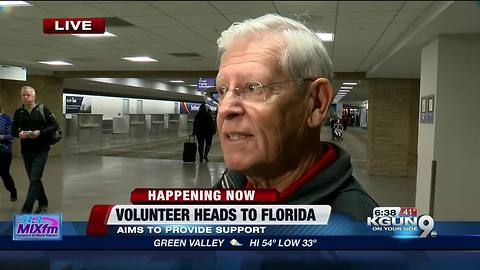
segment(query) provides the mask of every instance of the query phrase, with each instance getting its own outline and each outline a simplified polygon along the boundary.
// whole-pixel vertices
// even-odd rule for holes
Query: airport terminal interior
[[[438,220],[480,221],[478,191],[480,178],[474,171],[480,164],[480,127],[477,123],[480,77],[480,3],[476,1],[253,1],[247,5],[241,1],[28,1],[16,6],[0,6],[0,102],[3,111],[10,116],[21,105],[20,90],[25,84],[35,88],[38,101],[49,106],[59,122],[63,133],[62,141],[52,147],[42,179],[49,201],[48,212],[61,212],[65,221],[86,221],[94,204],[129,204],[132,189],[145,187],[168,188],[209,188],[219,180],[226,168],[217,133],[214,137],[208,161],[184,162],[182,156],[184,143],[192,132],[194,117],[204,99],[201,86],[210,84],[217,74],[217,39],[232,23],[274,12],[301,21],[319,34],[333,62],[335,95],[328,117],[336,115],[346,127],[341,138],[332,138],[329,119],[325,120],[320,136],[321,140],[339,145],[351,155],[353,174],[372,197],[382,206],[417,207],[420,212],[433,215]],[[19,142],[15,138],[10,171],[18,191],[18,200],[11,203],[9,192],[2,187],[0,191],[0,220],[9,220],[22,209],[28,189],[28,180],[20,153]],[[62,34],[43,34],[41,21],[46,18],[92,18],[105,18],[106,33],[89,36]]]

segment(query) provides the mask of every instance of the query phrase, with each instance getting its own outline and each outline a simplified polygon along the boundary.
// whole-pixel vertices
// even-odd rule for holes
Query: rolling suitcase
[[[191,135],[189,135],[187,141],[184,142],[183,151],[183,161],[186,162],[194,162],[196,161],[196,157],[197,145],[195,141],[195,136]],[[194,138],[193,139],[193,140],[190,139]]]

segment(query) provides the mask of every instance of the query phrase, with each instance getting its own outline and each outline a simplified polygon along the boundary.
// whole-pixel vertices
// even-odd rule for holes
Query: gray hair
[[[332,62],[320,38],[314,32],[298,21],[275,14],[269,14],[253,19],[248,19],[242,22],[235,22],[226,30],[222,32],[221,37],[217,39],[218,49],[218,58],[220,62],[224,53],[236,39],[253,34],[269,33],[278,34],[285,39],[285,44],[279,59],[279,63],[284,72],[288,72],[293,79],[300,79],[322,77],[332,80],[333,74]]]
[[[25,91],[29,90],[28,91],[32,92],[33,96],[36,96],[36,93],[34,88],[30,86],[24,86],[21,88],[21,92]]]

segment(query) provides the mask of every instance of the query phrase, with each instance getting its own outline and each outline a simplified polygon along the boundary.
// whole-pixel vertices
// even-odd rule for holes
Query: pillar
[[[393,176],[408,176],[415,169],[417,137],[418,105],[419,80],[413,79],[369,79],[368,143],[367,152],[367,170],[370,175]]]
[[[21,105],[20,92],[21,87],[25,86],[25,81],[7,80],[0,79],[0,102],[2,106],[4,112],[8,114],[13,119],[13,114],[17,108]]]
[[[335,105],[337,105],[336,108],[336,113],[337,117],[342,118],[343,112],[343,103],[340,102]]]
[[[2,106],[2,110],[12,119],[15,111],[18,107],[22,105],[20,94],[21,88],[27,84],[23,81],[9,80],[0,80],[0,102]],[[20,156],[20,147],[18,139],[14,139],[12,146],[12,154],[17,157]]]
[[[480,126],[478,122],[478,103],[480,99],[479,87],[480,83],[480,34],[456,34],[454,35],[440,35],[423,47],[421,58],[421,78],[420,97],[434,97],[432,123],[425,123],[420,120],[418,136],[418,158],[416,198],[416,205],[420,213],[433,215],[436,220],[447,220],[480,221],[480,212],[477,207],[480,203],[480,197],[477,192],[480,188],[480,178],[478,170],[480,163]]]

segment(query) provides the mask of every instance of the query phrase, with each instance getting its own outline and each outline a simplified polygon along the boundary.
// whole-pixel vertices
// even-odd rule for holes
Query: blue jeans
[[[41,179],[48,156],[48,151],[38,153],[30,154],[24,154],[22,155],[27,174],[29,178],[30,183],[28,193],[24,204],[21,212],[28,213],[32,213],[33,207],[35,200],[38,200],[40,206],[48,206],[48,202]]]

